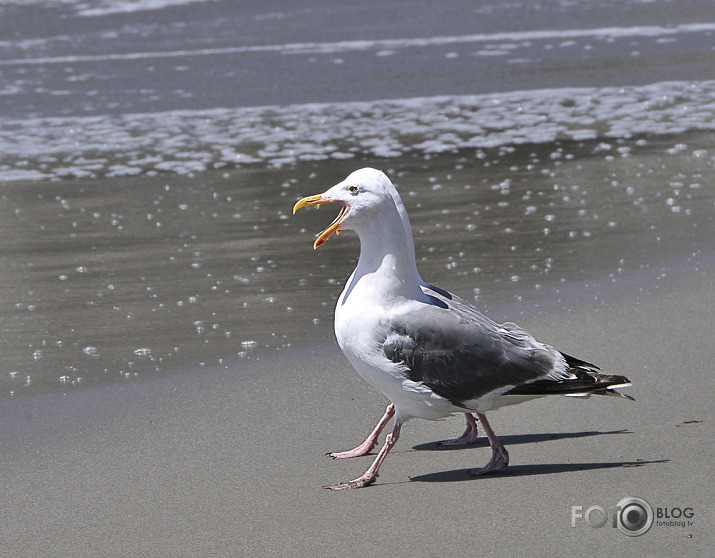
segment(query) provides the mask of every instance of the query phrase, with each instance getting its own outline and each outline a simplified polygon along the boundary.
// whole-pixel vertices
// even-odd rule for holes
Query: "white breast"
[[[395,312],[410,311],[412,308],[400,308],[400,304],[391,306],[393,312],[389,315],[385,314],[384,307],[375,308],[371,297],[355,297],[353,292],[346,301],[342,295],[339,299],[335,314],[335,332],[337,341],[343,352],[360,376],[394,403],[399,420],[404,421],[413,417],[431,420],[440,420],[454,413],[465,411],[455,407],[446,399],[438,395],[421,383],[413,382],[407,378],[405,366],[390,361],[384,354],[383,345],[388,334],[388,328],[386,324]],[[360,304],[353,304],[354,300],[360,300]],[[407,302],[408,306],[417,302]]]

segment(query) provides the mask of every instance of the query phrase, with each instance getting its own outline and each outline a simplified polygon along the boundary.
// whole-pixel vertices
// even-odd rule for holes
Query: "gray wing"
[[[407,366],[407,376],[410,380],[423,383],[436,393],[457,405],[495,391],[505,392],[513,387],[543,379],[560,380],[572,377],[564,358],[558,351],[537,341],[525,331],[512,324],[497,324],[483,315],[471,305],[445,291],[425,286],[425,293],[430,288],[435,299],[433,304],[398,318],[394,321],[383,347],[386,357],[393,362]]]

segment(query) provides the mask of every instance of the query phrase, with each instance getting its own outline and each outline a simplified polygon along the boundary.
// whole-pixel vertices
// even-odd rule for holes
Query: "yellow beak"
[[[316,249],[323,244],[324,244],[328,237],[334,233],[339,234],[342,230],[338,227],[349,211],[349,207],[344,204],[340,212],[333,222],[323,231],[319,234],[314,243],[314,249]],[[303,207],[310,205],[321,205],[327,203],[337,203],[333,200],[325,199],[322,194],[318,194],[300,199],[294,206],[293,211],[294,214]]]

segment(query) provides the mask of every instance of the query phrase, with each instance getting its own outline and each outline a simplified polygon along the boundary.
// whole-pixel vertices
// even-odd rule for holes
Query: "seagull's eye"
[[[356,185],[352,185],[348,187],[348,191],[352,194],[357,194],[359,189]]]

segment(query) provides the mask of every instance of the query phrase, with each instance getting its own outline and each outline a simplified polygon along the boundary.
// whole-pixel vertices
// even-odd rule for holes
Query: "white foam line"
[[[128,13],[144,11],[160,10],[166,7],[177,6],[187,4],[213,1],[217,0],[106,0],[103,2],[94,2],[95,6],[88,6],[89,2],[84,2],[80,3],[75,0],[0,0],[0,3],[20,5],[37,5],[52,6],[55,4],[62,5],[74,10],[76,14],[82,17],[102,16],[120,13]]]
[[[0,183],[26,179],[102,176],[130,176],[134,174],[164,172],[183,174],[211,169],[243,167],[254,164],[272,168],[307,160],[344,159],[362,155],[393,157],[413,153],[427,154],[572,139],[576,141],[619,138],[715,130],[715,80],[698,82],[661,82],[638,87],[569,88],[532,90],[464,96],[440,96],[364,102],[311,103],[299,105],[190,110],[81,117],[0,118]]]
[[[484,42],[545,40],[552,39],[599,38],[659,37],[690,33],[702,33],[715,31],[715,22],[683,24],[670,27],[655,26],[611,27],[584,29],[551,30],[446,36],[406,39],[360,40],[323,43],[294,43],[274,45],[265,45],[157,52],[123,53],[111,53],[99,55],[73,55],[52,57],[0,60],[0,66],[39,64],[50,64],[158,58],[170,58],[250,53],[275,52],[283,54],[313,54],[373,50],[398,49]]]
[[[143,11],[158,10],[169,7],[200,2],[212,1],[210,0],[126,0],[122,1],[114,1],[109,6],[89,7],[85,7],[82,5],[76,7],[77,14],[82,17],[105,16],[107,15],[131,13]]]

